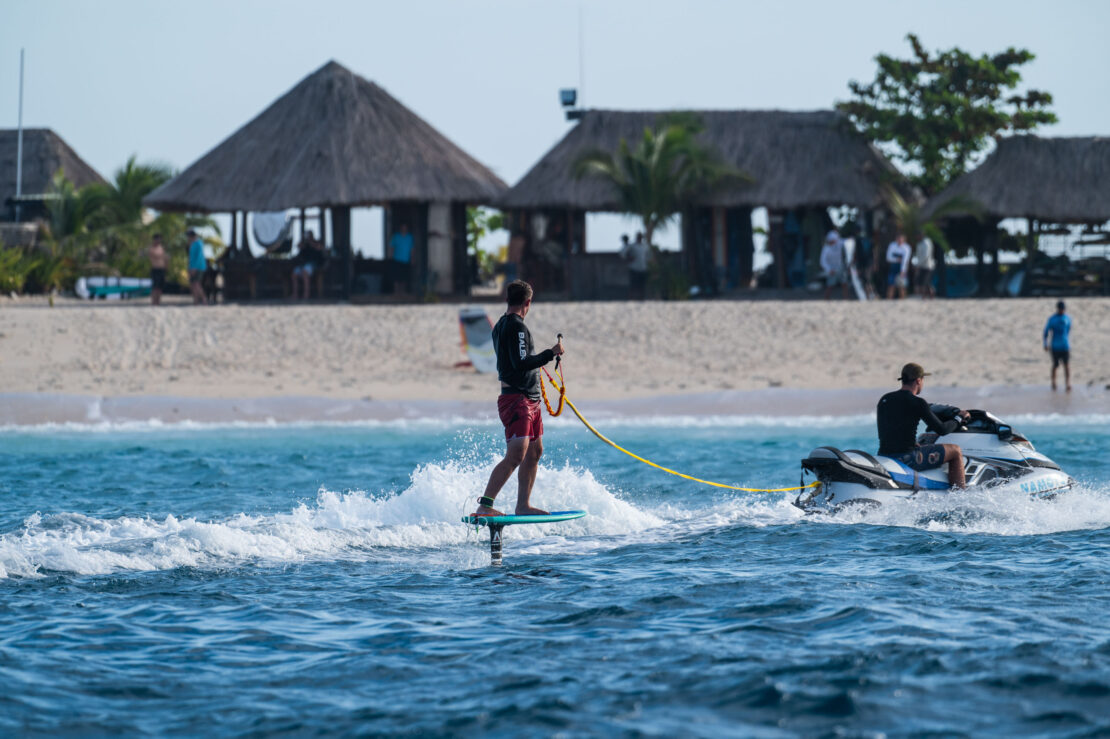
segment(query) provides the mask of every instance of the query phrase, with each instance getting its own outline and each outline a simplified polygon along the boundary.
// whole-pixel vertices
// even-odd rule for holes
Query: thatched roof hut
[[[977,168],[961,177],[931,200],[924,213],[930,215],[946,202],[958,196],[978,202],[985,216],[995,219],[1019,217],[1054,223],[1098,223],[1110,221],[1110,137],[1045,138],[1029,135],[1001,139],[995,151]]]
[[[156,209],[198,212],[266,211],[306,207],[366,206],[401,200],[483,203],[492,201],[506,189],[504,182],[373,82],[366,80],[332,60],[297,84],[281,98],[184,171],[148,196],[143,202]]]
[[[50,129],[42,128],[23,129],[22,192],[24,196],[41,196],[48,192],[53,176],[60,170],[77,187],[95,183],[103,183],[104,179],[73,150],[63,139]],[[0,133],[0,172],[5,173],[0,183],[0,207],[16,194],[16,184],[18,137],[18,129],[2,129]]]
[[[881,204],[881,182],[901,177],[893,166],[853,128],[849,120],[836,111],[789,112],[785,111],[688,111],[699,119],[704,129],[699,138],[727,162],[753,177],[755,182],[721,188],[699,205],[733,207],[766,207],[780,209],[814,206],[852,205],[871,209]],[[576,179],[572,173],[576,160],[590,150],[616,151],[622,137],[631,143],[643,135],[645,128],[656,126],[674,112],[585,110],[579,123],[497,202],[503,208],[566,208],[593,211],[618,211],[616,195],[607,183],[591,178]]]

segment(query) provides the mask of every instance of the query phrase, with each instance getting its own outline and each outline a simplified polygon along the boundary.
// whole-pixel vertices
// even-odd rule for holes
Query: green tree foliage
[[[581,156],[574,165],[574,177],[596,177],[610,182],[618,194],[621,209],[641,219],[646,240],[654,249],[653,234],[696,198],[725,181],[751,181],[750,177],[723,162],[715,153],[696,140],[703,127],[695,117],[676,116],[665,120],[655,129],[645,128],[643,136],[632,145],[622,138],[616,152],[592,151]]]
[[[21,293],[29,277],[37,266],[38,261],[19,247],[6,247],[0,242],[0,293]]]
[[[99,228],[131,224],[141,221],[144,211],[141,199],[173,177],[172,169],[166,165],[155,163],[138,164],[135,155],[131,155],[125,165],[116,171],[113,183],[90,185],[86,190],[95,207],[92,217],[92,227]]]
[[[927,236],[945,252],[950,251],[950,246],[945,235],[939,226],[939,221],[948,215],[957,213],[978,218],[982,212],[978,203],[964,197],[959,197],[949,200],[939,207],[927,218],[921,203],[905,198],[895,187],[888,185],[883,188],[883,197],[899,231],[906,236],[908,243],[915,244],[921,241],[922,237]]]
[[[77,189],[59,172],[53,179],[44,249],[26,282],[29,287],[44,290],[68,289],[79,274],[111,274],[123,276],[145,276],[150,272],[146,251],[155,232],[161,234],[171,259],[167,277],[182,283],[185,279],[187,246],[185,232],[189,228],[209,228],[219,234],[215,222],[207,217],[168,213],[152,214],[143,207],[141,199],[172,177],[172,171],[164,165],[138,163],[133,155],[115,174],[111,184],[98,183]],[[223,245],[218,237],[206,240],[219,250]]]
[[[1033,131],[1037,126],[1057,122],[1055,114],[1049,110],[1053,97],[1047,92],[1028,90],[1022,94],[1015,91],[1022,79],[1018,68],[1036,58],[1029,50],[1010,48],[1000,53],[976,57],[958,48],[929,53],[914,34],[907,35],[914,54],[907,61],[881,54],[876,57],[878,68],[875,79],[869,83],[849,82],[853,100],[838,103],[837,108],[849,116],[860,130],[896,160],[908,166],[910,179],[928,194],[935,194],[965,172],[994,139],[1006,134]]]
[[[468,253],[478,262],[478,278],[484,282],[493,279],[497,266],[496,255],[484,251],[479,248],[479,241],[492,232],[506,228],[506,220],[503,214],[499,211],[483,207],[467,207],[466,212]]]

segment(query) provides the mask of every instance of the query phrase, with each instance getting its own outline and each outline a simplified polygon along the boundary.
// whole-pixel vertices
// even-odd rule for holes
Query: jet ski
[[[794,505],[808,512],[834,513],[849,507],[875,507],[894,501],[913,498],[923,492],[941,492],[949,490],[947,465],[923,472],[916,471],[894,458],[872,454],[859,450],[842,450],[829,446],[815,448],[801,463],[804,479],[808,472],[815,475],[818,485],[806,490],[795,499]],[[1016,494],[1037,498],[1050,498],[1074,486],[1075,481],[1052,460],[1037,451],[1027,438],[987,411],[971,409],[969,419],[951,433],[939,436],[934,433],[921,434],[918,444],[957,444],[963,452],[967,486],[1004,487]],[[933,404],[932,409],[941,421],[957,418],[958,408]]]

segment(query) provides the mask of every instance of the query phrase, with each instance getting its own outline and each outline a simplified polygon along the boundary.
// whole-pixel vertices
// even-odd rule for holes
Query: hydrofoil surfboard
[[[461,518],[463,523],[478,526],[488,526],[491,536],[491,564],[498,565],[502,563],[502,529],[508,525],[553,523],[581,518],[587,515],[586,511],[578,510],[558,511],[546,514],[507,515],[495,516],[477,516],[469,515]]]

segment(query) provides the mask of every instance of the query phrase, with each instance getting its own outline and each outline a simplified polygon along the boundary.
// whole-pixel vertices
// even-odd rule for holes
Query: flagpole
[[[20,221],[20,214],[21,207],[20,203],[22,178],[23,130],[22,120],[23,106],[24,64],[24,49],[21,48],[20,55],[20,71],[18,117],[17,150],[16,185],[16,194],[15,217],[16,222]]]

